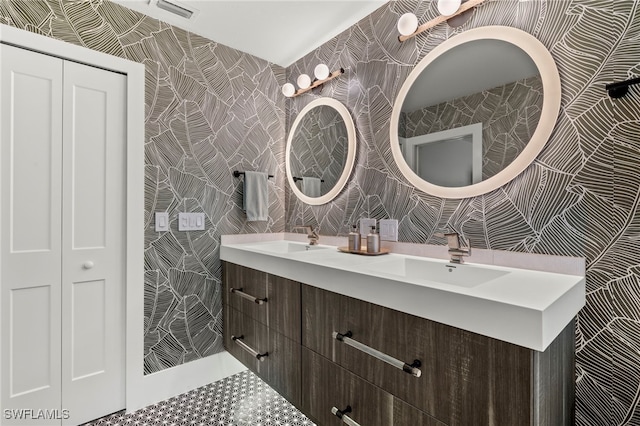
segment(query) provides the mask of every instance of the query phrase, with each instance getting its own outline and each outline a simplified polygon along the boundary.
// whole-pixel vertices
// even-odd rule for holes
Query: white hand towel
[[[261,172],[254,172],[246,171],[244,176],[243,199],[243,205],[248,221],[268,221],[268,174]]]
[[[321,179],[314,177],[303,177],[303,181],[302,190],[303,194],[309,197],[316,198],[321,196]]]

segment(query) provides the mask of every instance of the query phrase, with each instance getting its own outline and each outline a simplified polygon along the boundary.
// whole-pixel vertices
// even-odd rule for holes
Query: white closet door
[[[69,410],[71,417],[62,424],[78,424],[124,408],[125,404],[125,245],[125,171],[126,115],[126,76],[66,61],[64,65],[64,95],[63,224],[62,319],[63,336],[62,343],[62,407]]]
[[[61,186],[62,60],[5,45],[0,45],[0,230],[0,305],[1,325],[0,382],[2,387],[1,414],[7,424],[29,425],[33,424],[52,425],[52,419],[28,420],[43,415],[55,417],[60,410],[61,386],[60,368],[61,362],[61,207],[60,200]],[[50,410],[46,414],[37,410]]]

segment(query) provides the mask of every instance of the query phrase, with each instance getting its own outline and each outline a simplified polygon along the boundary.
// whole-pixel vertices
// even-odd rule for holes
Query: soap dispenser
[[[380,251],[380,240],[379,235],[376,230],[376,226],[371,226],[371,231],[367,236],[367,252],[370,253],[379,253]]]
[[[361,249],[361,234],[359,233],[357,229],[357,225],[353,224],[355,225],[352,225],[352,231],[349,233],[348,238],[348,250],[352,252],[359,252]]]

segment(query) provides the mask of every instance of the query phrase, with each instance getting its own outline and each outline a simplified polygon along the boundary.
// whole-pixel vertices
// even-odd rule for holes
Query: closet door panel
[[[124,235],[125,197],[126,79],[123,75],[71,62],[64,62],[64,140],[63,245],[62,317],[63,331],[63,392],[62,405],[70,410],[69,424],[77,424],[125,408],[124,377],[125,354]]]
[[[1,331],[0,378],[2,399],[0,405],[4,409],[60,408],[60,358],[61,212],[60,203],[61,181],[61,144],[62,60],[5,45],[0,45],[0,299]],[[51,419],[30,420],[27,415],[19,424],[51,424]]]

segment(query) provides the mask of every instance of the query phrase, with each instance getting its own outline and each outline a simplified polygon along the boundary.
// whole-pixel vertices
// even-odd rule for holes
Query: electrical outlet
[[[205,223],[204,213],[179,213],[178,218],[178,231],[205,230],[204,222]]]
[[[379,223],[380,231],[380,239],[386,241],[398,241],[398,221],[394,219],[381,219]]]
[[[166,212],[156,212],[155,215],[155,231],[158,232],[162,232],[169,231],[169,214]]]
[[[366,218],[361,218],[359,222],[360,224],[360,233],[363,238],[367,236],[371,231],[371,227],[376,225],[376,219]]]

